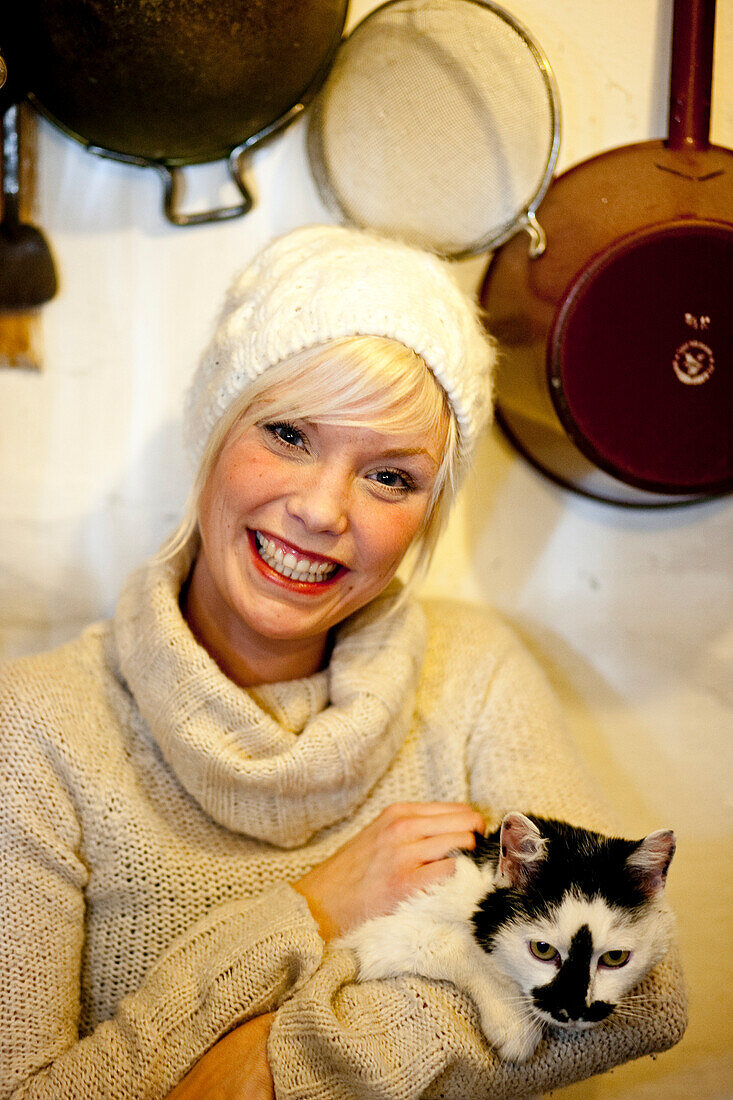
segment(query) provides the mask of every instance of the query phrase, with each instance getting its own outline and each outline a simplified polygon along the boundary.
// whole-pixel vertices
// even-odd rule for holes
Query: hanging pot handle
[[[705,151],[709,146],[709,137],[714,50],[715,0],[675,0],[673,12],[673,25],[667,148],[674,150]]]
[[[181,212],[180,205],[185,188],[182,169],[161,164],[154,164],[164,180],[164,213],[169,222],[177,226],[187,226],[210,223],[234,218],[247,214],[253,206],[253,200],[244,181],[243,174],[243,157],[249,143],[245,143],[233,149],[228,158],[228,164],[230,175],[244,198],[242,202],[234,205],[195,213],[185,214]]]

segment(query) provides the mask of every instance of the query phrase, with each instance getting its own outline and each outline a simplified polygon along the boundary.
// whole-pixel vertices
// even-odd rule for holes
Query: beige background
[[[554,1095],[629,1100],[733,1097],[732,1006],[731,767],[733,632],[733,500],[659,513],[627,512],[564,492],[532,472],[494,430],[482,444],[475,479],[467,486],[426,586],[431,591],[493,602],[514,624],[549,672],[589,761],[632,835],[673,825],[680,841],[669,883],[689,978],[692,1020],[686,1039],[673,1051]],[[252,158],[251,175],[258,199],[256,211],[238,223],[187,230],[170,229],[160,215],[159,183],[155,174],[98,160],[42,123],[40,130],[39,218],[54,243],[62,280],[61,293],[43,312],[44,368],[40,375],[0,369],[0,655],[33,651],[73,635],[85,622],[111,612],[122,577],[158,545],[179,512],[189,478],[179,442],[179,410],[183,390],[229,278],[272,234],[309,221],[328,220],[311,183],[300,123]],[[612,146],[665,133],[671,0],[511,0],[510,10],[533,31],[552,60],[565,113],[560,168]],[[733,0],[719,0],[713,121],[713,140],[733,146]],[[218,167],[192,172],[193,202],[221,184]],[[473,289],[486,265],[484,257],[460,264],[461,279]],[[352,3],[351,22],[375,5]]]

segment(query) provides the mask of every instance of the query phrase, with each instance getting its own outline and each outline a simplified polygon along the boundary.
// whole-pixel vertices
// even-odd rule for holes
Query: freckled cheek
[[[403,515],[380,515],[375,523],[370,525],[368,536],[364,537],[365,555],[374,567],[378,568],[380,575],[386,575],[395,570],[412,543],[419,529],[423,514],[415,515],[411,512]]]
[[[265,503],[277,498],[282,491],[278,483],[277,472],[270,463],[253,458],[246,461],[231,461],[222,465],[215,488],[218,510],[223,515],[228,515],[230,524],[236,524],[236,516],[241,516]]]
[[[223,481],[219,481],[205,490],[201,498],[199,513],[201,531],[204,543],[212,550],[216,547],[223,549],[224,544],[228,543],[242,521],[243,512],[239,495],[234,487]]]

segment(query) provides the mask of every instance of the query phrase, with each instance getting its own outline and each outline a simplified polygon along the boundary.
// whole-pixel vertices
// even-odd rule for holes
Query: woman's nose
[[[300,520],[309,531],[342,535],[348,527],[348,487],[345,477],[321,469],[313,471],[288,497],[287,508],[290,515]]]

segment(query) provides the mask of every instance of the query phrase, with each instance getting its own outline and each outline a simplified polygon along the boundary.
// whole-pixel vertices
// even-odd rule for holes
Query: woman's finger
[[[423,838],[408,847],[406,854],[407,859],[416,867],[444,859],[457,850],[472,850],[475,846],[475,833],[462,831]]]
[[[405,802],[392,804],[385,809],[380,816],[419,817],[437,817],[459,813],[469,813],[484,821],[482,815],[469,804],[454,802]]]
[[[415,870],[412,877],[413,890],[418,890],[442,881],[449,877],[455,870],[455,858],[446,858],[424,864]]]
[[[424,815],[416,814],[406,814],[402,816],[395,816],[387,820],[380,829],[380,840],[384,847],[411,844],[415,841],[423,838],[436,837],[479,832],[484,833],[485,825],[483,817],[471,808],[465,807],[450,813]]]
[[[424,831],[423,836],[436,836],[450,833],[465,832],[473,834],[477,832],[483,833],[485,829],[485,821],[482,815],[468,807],[449,813],[415,818],[416,825],[421,825]]]

